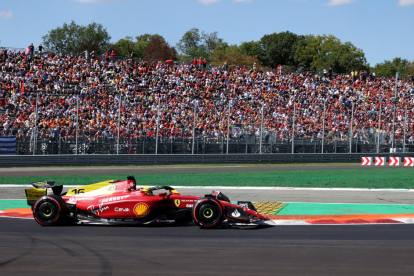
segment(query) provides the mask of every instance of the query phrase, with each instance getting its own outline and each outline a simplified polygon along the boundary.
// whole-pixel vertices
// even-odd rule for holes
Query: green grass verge
[[[361,163],[288,163],[286,164],[199,164],[177,165],[144,165],[140,166],[132,165],[125,165],[121,166],[117,165],[105,166],[89,166],[86,168],[154,168],[158,167],[165,168],[163,167],[179,168],[184,167],[182,168],[191,167],[189,168],[198,167],[261,167],[278,166],[276,167],[285,166],[332,166],[361,165]],[[50,166],[46,167],[24,167],[27,168],[37,168],[41,169],[48,168],[81,168],[78,166]],[[13,168],[14,169],[21,169],[21,167],[9,167],[5,168],[0,168],[0,170],[5,170]]]
[[[251,186],[308,187],[347,188],[396,188],[401,189],[414,188],[414,170],[408,170],[401,168],[391,170],[375,169],[364,170],[358,169],[324,170],[314,170],[274,171],[229,172],[189,173],[165,174],[143,174],[137,175],[137,179],[138,185],[144,185],[197,186]],[[112,179],[126,179],[126,175],[99,175],[77,176],[52,176],[30,177],[0,177],[0,184],[28,184],[32,182],[46,180],[55,180],[56,184],[73,185],[84,185]]]

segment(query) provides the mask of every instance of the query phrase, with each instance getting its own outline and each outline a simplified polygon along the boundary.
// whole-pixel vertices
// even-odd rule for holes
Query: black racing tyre
[[[44,196],[37,201],[34,206],[33,210],[33,214],[36,221],[40,224],[46,226],[55,225],[59,222],[62,217],[62,205],[59,199],[52,197],[48,196]]]
[[[196,202],[196,203],[193,207],[192,213],[193,219],[198,226],[202,228],[213,228],[220,224],[223,213],[223,208],[219,201],[215,199],[209,198],[203,198]]]

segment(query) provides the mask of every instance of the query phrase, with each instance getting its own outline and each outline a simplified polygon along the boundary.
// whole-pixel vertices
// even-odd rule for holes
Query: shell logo
[[[133,210],[136,215],[136,216],[140,217],[142,216],[146,216],[149,212],[149,208],[147,204],[143,203],[139,203],[135,205]]]

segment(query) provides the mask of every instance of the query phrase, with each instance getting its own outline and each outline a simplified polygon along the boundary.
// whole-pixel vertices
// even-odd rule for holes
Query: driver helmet
[[[129,189],[132,190],[136,190],[136,181],[134,176],[128,176],[127,178],[129,186]]]

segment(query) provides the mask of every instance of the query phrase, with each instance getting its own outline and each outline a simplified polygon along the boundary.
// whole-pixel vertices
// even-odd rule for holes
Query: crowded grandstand
[[[286,72],[280,68],[273,70],[264,69],[257,66],[247,67],[242,65],[208,64],[202,58],[185,63],[171,61],[139,60],[130,58],[118,59],[110,52],[101,56],[86,52],[81,55],[55,54],[43,52],[41,44],[36,50],[32,44],[28,52],[5,49],[0,50],[0,100],[1,134],[5,136],[16,136],[18,140],[31,140],[58,139],[63,142],[81,139],[91,141],[120,140],[132,143],[143,138],[175,139],[190,138],[213,141],[269,136],[278,141],[288,143],[294,138],[308,140],[325,139],[326,143],[334,141],[346,143],[351,139],[366,144],[379,142],[387,144],[402,141],[405,127],[405,143],[412,144],[414,139],[413,106],[414,81],[412,75],[397,80],[393,77],[379,77],[372,73],[355,71],[338,74],[327,69],[320,73]],[[394,108],[395,112],[395,141],[393,135]]]

